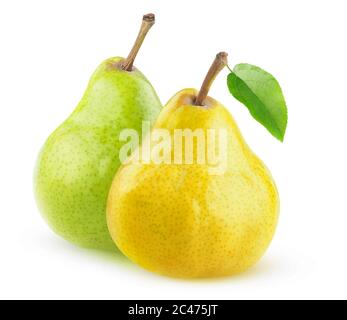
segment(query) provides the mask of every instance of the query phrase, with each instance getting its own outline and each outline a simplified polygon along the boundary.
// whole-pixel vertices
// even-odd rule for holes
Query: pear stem
[[[140,31],[133,47],[127,58],[121,64],[121,66],[124,71],[129,71],[130,73],[133,69],[134,62],[141,47],[147,34],[151,28],[155,23],[155,15],[153,14],[148,14],[143,16],[143,19]]]
[[[220,52],[216,57],[204,81],[197,97],[195,103],[196,106],[203,106],[204,102],[208,95],[210,89],[214,81],[217,76],[223,69],[227,64],[228,66],[228,54],[224,52]]]

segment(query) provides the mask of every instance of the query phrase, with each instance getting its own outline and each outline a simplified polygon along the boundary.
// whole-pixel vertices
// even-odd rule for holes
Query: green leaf
[[[287,106],[280,86],[276,79],[270,74],[258,67],[247,64],[238,64],[229,75],[227,81],[229,90],[233,96],[247,107],[254,118],[269,130],[269,132],[278,139],[283,142],[287,125]]]

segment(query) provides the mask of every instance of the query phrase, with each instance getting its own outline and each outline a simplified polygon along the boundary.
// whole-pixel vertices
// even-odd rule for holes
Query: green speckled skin
[[[126,128],[135,129],[141,134],[142,121],[155,121],[162,107],[158,97],[148,80],[136,69],[132,72],[126,72],[117,67],[122,58],[113,58],[103,62],[93,75],[83,98],[74,112],[49,138],[40,153],[35,172],[35,181],[34,185],[37,202],[44,218],[55,232],[67,240],[84,247],[107,250],[114,250],[115,246],[109,234],[106,222],[106,204],[109,190],[113,179],[120,165],[119,154],[120,147],[124,144],[119,142],[119,133]]]

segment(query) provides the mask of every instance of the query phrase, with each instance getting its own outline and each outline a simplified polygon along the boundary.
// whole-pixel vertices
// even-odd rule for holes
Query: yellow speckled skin
[[[197,92],[191,88],[178,93],[163,110],[154,128],[176,129],[225,128],[228,132],[228,167],[226,173],[218,176],[210,175],[205,165],[163,165],[131,163],[124,165],[116,176],[109,195],[107,215],[109,229],[114,240],[123,253],[133,261],[151,271],[164,275],[181,278],[201,278],[227,276],[242,272],[255,264],[263,255],[271,242],[277,225],[279,210],[279,199],[277,189],[269,172],[261,161],[254,155],[245,142],[235,122],[229,112],[220,104],[211,98],[207,99],[207,107],[196,107],[191,104]]]

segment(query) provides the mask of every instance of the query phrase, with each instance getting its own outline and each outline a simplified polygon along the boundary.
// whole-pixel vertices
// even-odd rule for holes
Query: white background
[[[0,174],[0,298],[65,299],[157,299],[190,299],[347,298],[347,209],[346,166],[347,110],[346,95],[347,89],[346,0],[283,1],[273,0],[214,1],[110,0],[62,0],[56,1],[34,0],[0,1],[0,137],[1,141]],[[142,14],[154,11],[157,15],[157,23],[149,35],[135,64],[144,72],[156,88],[163,104],[180,89],[199,86],[216,52],[229,51],[231,66],[240,62],[254,63],[273,73],[282,85],[289,109],[289,123],[285,143],[279,143],[251,118],[247,110],[229,95],[225,82],[227,70],[216,81],[210,95],[225,104],[234,116],[250,146],[265,162],[272,172],[280,190],[282,206],[280,224],[274,242],[262,261],[248,273],[232,278],[203,281],[183,281],[165,278],[144,271],[123,258],[77,248],[54,235],[40,217],[33,198],[32,177],[35,160],[40,148],[50,133],[70,114],[81,98],[90,76],[99,63],[110,56],[127,55],[138,31]]]

